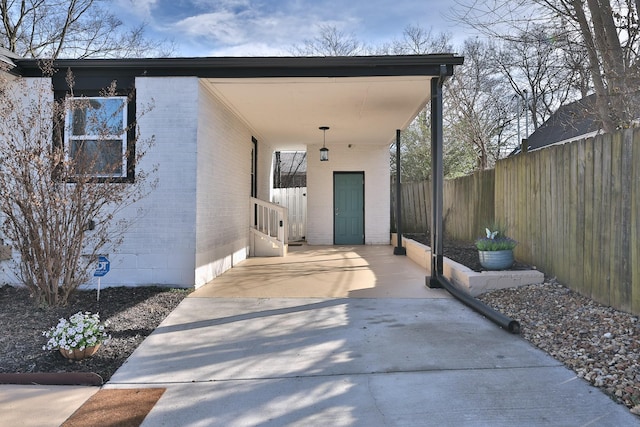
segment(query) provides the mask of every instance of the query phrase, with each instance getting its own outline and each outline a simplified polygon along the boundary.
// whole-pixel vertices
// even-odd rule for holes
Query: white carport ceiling
[[[247,78],[209,78],[204,80],[213,93],[236,114],[261,138],[277,150],[304,150],[307,144],[318,144],[322,142],[322,133],[318,126],[329,126],[327,133],[327,146],[339,144],[365,144],[388,145],[395,140],[396,129],[405,129],[430,99],[430,76],[393,76],[389,77],[345,77]]]

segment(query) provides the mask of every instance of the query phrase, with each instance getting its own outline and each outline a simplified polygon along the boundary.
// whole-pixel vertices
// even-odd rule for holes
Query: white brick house
[[[462,58],[446,54],[412,56],[297,58],[188,58],[103,60],[58,60],[55,65],[60,71],[52,80],[55,93],[65,92],[64,74],[68,68],[75,73],[76,93],[95,92],[115,80],[122,89],[135,89],[135,102],[138,108],[151,102],[154,107],[139,120],[141,138],[155,136],[155,144],[139,166],[158,165],[158,186],[150,195],[130,208],[129,214],[142,211],[144,215],[133,225],[116,253],[110,253],[111,272],[102,279],[102,285],[199,287],[250,256],[251,195],[269,201],[272,184],[272,154],[280,150],[308,150],[307,241],[310,245],[336,245],[341,202],[335,194],[342,176],[360,179],[361,216],[354,220],[361,229],[361,239],[351,244],[390,244],[389,146],[395,139],[397,129],[404,129],[431,98],[433,81],[452,75],[454,66],[462,63]],[[36,60],[12,59],[16,66],[14,73],[29,78],[41,78]],[[329,126],[325,143],[331,155],[328,162],[320,162],[318,153],[323,144],[323,135],[318,126]]]

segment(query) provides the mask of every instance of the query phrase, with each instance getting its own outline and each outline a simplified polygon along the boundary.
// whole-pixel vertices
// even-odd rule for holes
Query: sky
[[[303,46],[305,40],[314,40],[321,26],[331,26],[371,46],[377,46],[395,39],[401,39],[403,31],[407,26],[418,26],[437,34],[442,32],[451,34],[456,45],[463,40],[460,25],[447,18],[450,8],[455,5],[456,0],[115,0],[114,12],[127,26],[145,22],[147,26],[146,34],[149,38],[172,41],[175,46],[175,56],[273,56],[292,55],[292,45]]]

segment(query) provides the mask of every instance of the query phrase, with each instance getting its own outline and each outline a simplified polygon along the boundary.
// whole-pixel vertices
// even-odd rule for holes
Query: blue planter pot
[[[513,265],[514,259],[512,250],[502,250],[500,251],[479,251],[479,257],[480,263],[485,269],[490,270],[501,270],[510,268]]]

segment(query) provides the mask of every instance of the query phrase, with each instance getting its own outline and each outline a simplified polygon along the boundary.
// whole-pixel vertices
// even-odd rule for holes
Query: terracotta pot
[[[513,251],[509,249],[510,250],[492,251],[479,251],[479,259],[482,266],[488,270],[501,270],[510,268],[513,264],[514,260]]]
[[[97,352],[100,347],[100,343],[96,345],[91,347],[87,347],[83,350],[74,349],[70,350],[66,350],[61,347],[59,350],[63,357],[73,360],[81,360],[93,356]]]

